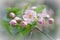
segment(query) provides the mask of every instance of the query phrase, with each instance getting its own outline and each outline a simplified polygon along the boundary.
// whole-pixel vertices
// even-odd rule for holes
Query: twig
[[[50,36],[49,35],[44,33],[45,32],[40,31],[39,28],[34,28],[36,29],[42,33],[46,36],[51,40],[56,40],[54,39]]]

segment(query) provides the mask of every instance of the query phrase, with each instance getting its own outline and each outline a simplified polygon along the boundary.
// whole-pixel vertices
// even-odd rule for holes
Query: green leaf
[[[46,6],[42,5],[38,7],[34,10],[38,13],[41,12],[45,7]]]
[[[23,28],[19,25],[17,25],[14,27],[10,26],[9,22],[8,22],[4,20],[3,19],[2,24],[4,29],[11,35],[16,36],[17,35],[26,29],[27,28]]]
[[[11,27],[8,22],[3,20],[2,23],[2,24],[6,31],[10,34],[12,34],[11,31]]]
[[[26,3],[18,13],[18,16],[22,18],[22,17],[24,13],[26,9],[27,11],[27,7],[28,8],[30,4],[28,3]]]
[[[7,18],[11,19],[10,18],[9,14],[12,12],[17,16],[19,13],[18,12],[22,10],[19,8],[7,8]]]
[[[25,12],[25,10],[31,5],[28,3],[26,3],[23,8]]]
[[[27,10],[30,5],[31,4],[27,3],[23,6],[21,13],[22,11],[22,16],[25,11],[26,10]]]
[[[31,27],[32,26],[28,25],[26,27],[22,32],[23,35],[28,35],[30,33]]]

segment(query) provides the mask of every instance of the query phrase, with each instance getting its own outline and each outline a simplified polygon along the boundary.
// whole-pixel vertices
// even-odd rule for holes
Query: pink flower
[[[37,15],[40,17],[50,17],[47,13],[47,12],[46,8],[42,10],[42,12]]]
[[[32,9],[33,10],[34,10],[38,7],[34,6],[30,8]]]
[[[46,18],[49,19],[51,17],[48,15],[46,15]]]
[[[49,18],[48,20],[49,24],[51,24],[55,21],[54,20],[53,18]]]
[[[26,22],[31,23],[37,18],[36,12],[32,10],[26,10],[24,16],[23,14],[23,18]]]
[[[16,20],[11,20],[10,23],[11,26],[16,26],[17,24]]]
[[[12,18],[16,17],[15,16],[15,15],[12,11],[10,14],[11,19]]]
[[[41,17],[38,21],[39,24],[44,24],[44,19],[41,19]]]
[[[21,23],[22,28],[23,26],[24,28],[27,24],[27,22],[23,21]]]
[[[17,21],[21,20],[21,18],[17,17],[13,18]]]

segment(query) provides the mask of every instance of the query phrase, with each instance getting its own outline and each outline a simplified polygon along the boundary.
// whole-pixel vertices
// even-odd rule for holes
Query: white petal
[[[33,10],[37,8],[38,7],[34,6],[30,8]]]
[[[37,16],[35,11],[31,10],[26,10],[25,14],[23,15],[23,19],[29,23],[30,23],[35,20]],[[32,18],[29,18],[28,15],[31,14],[32,16]]]

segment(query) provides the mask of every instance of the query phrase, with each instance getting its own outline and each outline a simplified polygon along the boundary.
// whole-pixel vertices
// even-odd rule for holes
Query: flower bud
[[[48,15],[46,15],[46,18],[49,19],[51,17]]]
[[[11,26],[16,26],[17,24],[16,20],[11,20],[10,23]]]
[[[32,10],[34,10],[38,7],[32,6],[34,7],[31,7]]]
[[[39,19],[38,22],[40,24],[44,24],[44,20],[43,19]]]
[[[55,21],[53,20],[55,19],[51,18],[49,19],[48,20],[49,24],[51,24]]]
[[[18,17],[13,18],[17,21],[20,21],[22,19]]]
[[[15,16],[15,15],[12,11],[10,14],[11,19],[12,18],[16,17]]]
[[[27,22],[23,21],[21,23],[22,28],[23,26],[24,28],[27,24]]]

